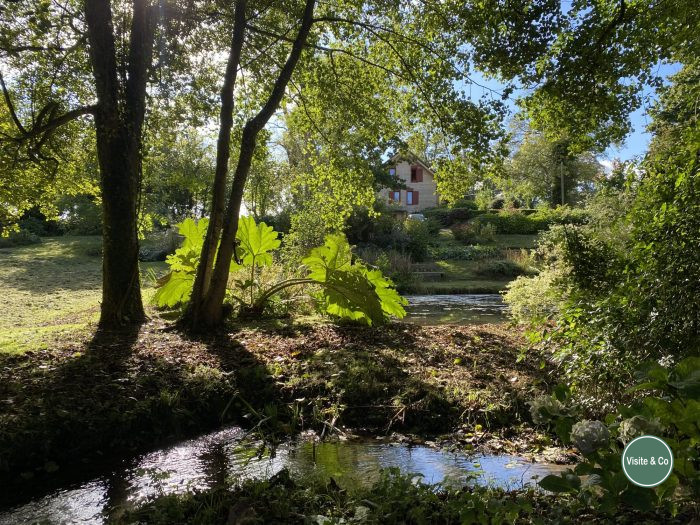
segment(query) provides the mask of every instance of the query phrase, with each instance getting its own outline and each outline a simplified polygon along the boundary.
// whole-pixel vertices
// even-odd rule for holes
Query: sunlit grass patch
[[[101,296],[101,238],[96,236],[86,237],[66,237],[44,238],[40,244],[4,249],[0,249],[0,297],[2,297],[3,311],[0,317],[0,352],[13,353],[49,348],[70,338],[79,338],[92,328],[98,319]],[[144,274],[149,268],[162,269],[164,263],[142,263],[141,267]],[[148,289],[143,295],[146,302],[153,293]],[[150,280],[144,279],[144,287],[150,286]]]

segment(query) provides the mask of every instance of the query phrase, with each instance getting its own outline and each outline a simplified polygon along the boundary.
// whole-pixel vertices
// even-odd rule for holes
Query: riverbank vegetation
[[[374,487],[342,488],[334,479],[292,479],[285,471],[267,480],[226,480],[227,487],[163,495],[105,513],[119,522],[290,522],[343,523],[690,521],[700,516],[700,136],[698,125],[700,14],[693,0],[651,1],[412,2],[284,0],[179,3],[15,0],[0,10],[0,297],[0,478],[6,503],[97,476],[129,456],[225,425],[240,425],[269,453],[304,429],[323,439],[356,434],[445,447],[463,454],[491,448],[571,464],[521,490],[421,485],[405,472],[385,472]],[[408,302],[402,294],[503,293],[511,319],[498,325],[420,326],[403,322]],[[644,433],[664,438],[677,459],[666,481],[650,489],[637,486],[620,471],[622,447]],[[428,180],[401,181],[389,164],[399,154],[430,167],[435,206],[417,215],[418,189],[401,204],[379,196]],[[607,151],[620,146],[633,128],[632,115],[644,106],[651,141],[626,160],[607,161]]]

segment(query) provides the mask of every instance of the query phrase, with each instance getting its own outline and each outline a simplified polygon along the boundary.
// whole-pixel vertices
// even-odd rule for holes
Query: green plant
[[[431,258],[441,260],[478,260],[490,258],[498,255],[500,251],[496,246],[490,246],[477,245],[475,246],[433,246],[429,247],[429,253]]]
[[[428,247],[434,237],[425,221],[407,220],[403,223],[403,227],[408,237],[408,241],[406,244],[406,250],[411,256],[414,261],[419,262],[423,261],[428,256]]]
[[[5,248],[17,246],[22,246],[41,243],[41,239],[39,236],[26,230],[21,230],[17,231],[12,231],[5,237],[0,236],[0,248]]]
[[[470,244],[475,244],[491,242],[495,239],[496,229],[494,225],[489,223],[485,224],[477,222],[470,222],[468,223],[462,223],[453,225],[451,230],[455,239]]]
[[[238,287],[229,296],[239,304],[239,316],[260,316],[272,298],[291,287],[309,285],[320,285],[319,306],[327,313],[340,318],[364,322],[371,325],[384,322],[388,316],[403,317],[405,313],[403,306],[408,303],[395,290],[391,281],[383,276],[380,270],[367,268],[361,261],[354,259],[351,249],[344,235],[327,235],[323,245],[312,250],[309,256],[303,259],[302,275],[265,285],[260,281],[261,269],[273,263],[273,251],[280,247],[279,234],[264,223],[257,224],[252,217],[241,217],[237,237],[240,244],[236,251],[240,262],[231,261],[231,272],[243,274],[246,278],[232,280]],[[185,238],[182,246],[167,259],[171,271],[158,282],[158,288],[153,300],[159,307],[174,307],[187,301],[191,291],[207,224],[205,219],[196,223],[189,218],[178,225],[179,231]]]
[[[493,260],[480,262],[476,270],[477,274],[488,277],[515,277],[532,273],[532,269],[527,266],[511,260],[504,259],[502,260]]]
[[[616,411],[605,417],[605,421],[578,421],[580,410],[575,406],[565,406],[572,399],[569,387],[560,385],[549,401],[539,399],[530,403],[534,423],[551,425],[563,443],[575,445],[584,457],[574,469],[570,469],[558,476],[550,475],[540,481],[540,486],[548,491],[573,493],[589,505],[594,504],[604,512],[615,513],[622,506],[630,506],[640,511],[648,511],[662,506],[674,515],[682,504],[696,505],[700,500],[700,357],[689,357],[670,367],[665,367],[656,362],[648,362],[639,367],[636,373],[637,383],[627,392],[645,395],[630,403],[620,405]],[[630,483],[622,471],[621,456],[625,444],[636,437],[649,433],[663,437],[674,453],[674,469],[668,479],[655,488],[643,488]]]

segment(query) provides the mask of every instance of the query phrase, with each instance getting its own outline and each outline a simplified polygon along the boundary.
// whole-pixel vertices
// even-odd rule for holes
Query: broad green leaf
[[[373,285],[376,293],[380,300],[382,309],[385,314],[396,317],[400,319],[406,316],[406,312],[404,306],[408,304],[408,301],[396,291],[391,280],[385,278],[379,270],[368,270],[365,274],[367,278]]]
[[[187,249],[196,248],[198,252],[201,248],[208,226],[209,220],[205,218],[195,221],[190,218],[188,218],[177,225],[179,233],[185,237],[182,248]]]
[[[242,253],[242,261],[243,265],[249,267],[254,265],[259,266],[266,266],[271,264],[273,260],[270,252],[280,247],[281,243],[278,232],[274,231],[273,227],[266,225],[263,221],[257,225],[253,217],[240,217],[237,234],[237,239],[239,240]]]
[[[384,320],[382,306],[372,284],[365,276],[358,272],[335,270],[324,283],[323,293],[327,306],[327,312],[338,317],[354,320],[362,320],[370,324],[381,324]]]
[[[573,478],[579,479],[577,476],[573,475],[560,476],[552,475],[548,475],[541,480],[538,484],[540,487],[548,491],[558,493],[567,492],[571,492],[580,486],[580,479],[577,486],[573,480]]]
[[[326,236],[325,240],[323,245],[312,250],[309,256],[307,256],[302,262],[310,269],[309,278],[322,282],[326,281],[328,274],[336,270],[346,270],[351,266],[352,258],[352,253],[349,245],[344,235],[331,234]]]
[[[182,272],[171,272],[159,281],[160,285],[154,296],[153,301],[160,307],[174,307],[185,302],[189,299],[192,289],[194,281],[194,274]]]

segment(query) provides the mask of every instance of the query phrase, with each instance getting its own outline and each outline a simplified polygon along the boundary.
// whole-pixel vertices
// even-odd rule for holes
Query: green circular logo
[[[673,470],[673,455],[669,446],[660,438],[650,435],[645,435],[634,439],[626,445],[622,455],[622,465],[624,473],[631,482],[642,487],[654,487],[666,480]]]

